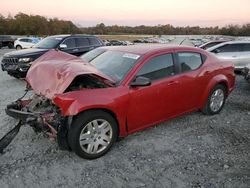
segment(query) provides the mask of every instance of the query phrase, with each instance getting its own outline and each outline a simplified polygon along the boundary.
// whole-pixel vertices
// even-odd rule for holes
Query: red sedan
[[[57,138],[60,148],[71,149],[81,157],[89,159],[97,158],[105,154],[119,137],[123,137],[127,135],[189,112],[200,110],[205,114],[211,115],[218,114],[222,109],[227,97],[234,88],[235,80],[234,69],[231,63],[219,60],[213,55],[198,48],[160,45],[136,45],[123,47],[104,47],[96,49],[84,55],[80,58],[54,50],[50,51],[35,61],[27,74],[28,87],[34,91],[34,96],[26,100],[18,100],[7,107],[6,111],[10,116],[20,119],[22,123],[30,124],[38,132],[44,132],[50,136]]]

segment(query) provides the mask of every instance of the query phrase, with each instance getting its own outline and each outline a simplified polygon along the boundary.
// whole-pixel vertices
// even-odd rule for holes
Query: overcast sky
[[[102,22],[106,25],[111,25],[115,24],[120,25],[131,25],[129,26],[143,25],[171,24],[175,26],[199,25],[200,26],[223,26],[229,24],[240,24],[250,22],[250,0],[0,0],[0,13],[6,17],[10,12],[13,16],[20,11],[27,14],[38,14],[49,18],[57,17],[63,19],[70,20],[79,25],[84,26],[92,26]]]

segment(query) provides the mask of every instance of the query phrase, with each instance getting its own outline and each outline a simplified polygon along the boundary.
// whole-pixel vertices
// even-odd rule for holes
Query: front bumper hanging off
[[[57,134],[57,129],[48,123],[55,115],[54,113],[36,113],[25,111],[22,110],[24,105],[28,103],[30,101],[17,101],[9,105],[7,105],[7,107],[5,110],[7,115],[8,115],[16,119],[20,120],[23,124],[27,124],[33,127],[35,131],[36,132],[40,132],[44,131],[45,132],[52,138],[56,138]]]
[[[72,121],[72,117],[65,117],[61,116],[57,111],[50,112],[52,111],[40,112],[32,112],[28,110],[27,105],[32,101],[30,100],[20,100],[20,99],[15,102],[7,106],[5,110],[7,115],[19,120],[19,123],[1,139],[0,140],[0,153],[2,153],[4,149],[8,146],[17,134],[19,131],[21,126],[27,124],[31,126],[34,130],[36,132],[42,132],[49,136],[50,138],[55,139],[56,139],[60,149],[65,150],[71,150],[68,144],[67,137],[68,132],[68,128],[70,125]]]
[[[21,106],[20,101],[18,101],[14,103],[7,106],[7,108],[5,110],[6,114],[16,119],[18,119],[25,123],[28,123],[29,121],[33,121],[37,120],[39,116],[34,114],[34,113],[29,112],[21,111]]]

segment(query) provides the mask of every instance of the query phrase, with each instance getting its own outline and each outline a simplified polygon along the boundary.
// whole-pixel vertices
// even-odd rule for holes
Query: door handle
[[[211,73],[211,71],[207,71],[203,74],[206,75],[208,74]]]
[[[176,84],[180,83],[178,82],[180,81],[171,81],[166,85],[170,86]]]
[[[74,49],[71,51],[75,52],[79,51],[79,49]]]

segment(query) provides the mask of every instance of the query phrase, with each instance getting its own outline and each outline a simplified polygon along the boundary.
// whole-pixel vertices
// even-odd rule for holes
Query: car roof
[[[93,35],[81,34],[61,34],[59,35],[52,35],[47,37],[56,37],[61,38],[76,37],[97,37]]]
[[[225,42],[224,44],[250,44],[250,41],[227,41],[229,42]]]
[[[195,52],[200,52],[200,49],[194,47],[184,46],[171,45],[161,44],[137,44],[139,45],[121,46],[109,46],[101,47],[101,48],[109,50],[119,51],[136,54],[140,55],[144,55],[148,53],[151,53],[156,52],[162,50],[172,50],[176,49],[187,50],[192,50]]]
[[[217,45],[213,46],[210,48],[206,49],[207,51],[211,51],[216,49],[227,44],[250,44],[250,41],[227,41],[229,42],[224,42]]]

